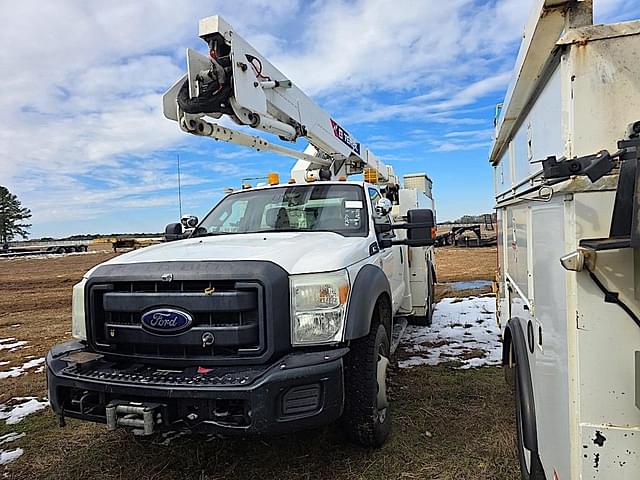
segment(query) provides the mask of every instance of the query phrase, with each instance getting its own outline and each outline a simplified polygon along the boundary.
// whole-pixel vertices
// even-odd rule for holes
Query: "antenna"
[[[181,191],[181,182],[180,161],[180,157],[178,153],[177,155],[177,169],[178,189],[179,211],[179,217],[182,218],[182,210]]]

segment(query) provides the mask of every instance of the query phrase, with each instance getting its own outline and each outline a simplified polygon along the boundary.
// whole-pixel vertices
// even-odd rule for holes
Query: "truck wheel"
[[[64,247],[59,247],[56,249],[56,253],[58,254],[62,254],[66,252],[65,251]]]
[[[521,401],[518,375],[514,371],[515,375],[515,398],[516,420],[516,424],[518,448],[518,453],[521,475],[521,480],[546,480],[545,474],[537,452],[532,452],[526,449],[523,439],[523,426],[521,406]]]
[[[345,390],[345,405],[342,421],[345,432],[351,441],[366,447],[379,447],[384,444],[390,432],[391,424],[391,419],[386,386],[387,368],[389,364],[390,346],[389,336],[386,328],[381,322],[372,322],[371,332],[365,337],[351,342],[350,351],[345,358],[344,372]]]

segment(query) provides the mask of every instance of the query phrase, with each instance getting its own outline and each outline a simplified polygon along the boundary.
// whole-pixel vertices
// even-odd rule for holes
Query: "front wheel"
[[[371,331],[367,336],[352,342],[350,351],[345,358],[344,365],[345,397],[345,406],[342,420],[346,435],[354,442],[367,447],[379,447],[383,445],[390,433],[391,421],[386,385],[390,351],[390,344],[388,332],[383,323],[372,324]]]

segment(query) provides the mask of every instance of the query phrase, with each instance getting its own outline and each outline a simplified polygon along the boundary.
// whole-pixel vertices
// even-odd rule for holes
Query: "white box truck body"
[[[637,231],[638,195],[636,184],[637,149],[640,114],[640,21],[606,25],[591,25],[591,2],[540,2],[527,27],[514,78],[496,124],[496,135],[490,158],[494,171],[496,207],[498,214],[498,318],[504,336],[504,366],[515,387],[520,461],[524,479],[640,479],[640,353],[640,256]]]

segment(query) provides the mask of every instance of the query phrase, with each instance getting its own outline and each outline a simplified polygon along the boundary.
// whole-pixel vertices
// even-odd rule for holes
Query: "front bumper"
[[[116,405],[126,405],[118,410],[127,410],[131,404],[153,409],[153,430],[185,430],[225,434],[280,433],[328,424],[340,417],[343,407],[343,357],[349,349],[344,348],[325,351],[292,353],[269,365],[254,367],[222,367],[204,368],[196,366],[171,370],[136,363],[112,362],[106,358],[88,351],[82,342],[71,342],[53,347],[46,358],[49,399],[54,412],[61,418],[68,417],[114,425],[113,415]],[[133,425],[127,419],[117,425]]]

